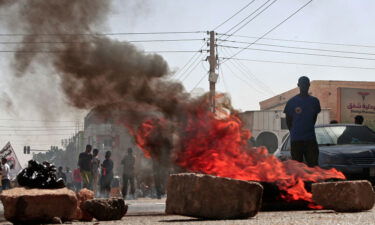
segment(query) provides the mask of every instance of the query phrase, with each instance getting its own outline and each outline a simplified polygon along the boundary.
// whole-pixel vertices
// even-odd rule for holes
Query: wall
[[[340,116],[339,99],[340,97],[339,88],[354,88],[371,89],[375,89],[375,82],[344,81],[324,81],[318,80],[311,82],[310,90],[310,94],[318,98],[321,104],[321,108],[330,109],[330,115],[331,119],[335,119],[340,121]],[[259,103],[261,110],[273,110],[278,109],[282,110],[285,106],[286,102],[292,97],[298,94],[299,92],[298,88],[295,88],[281,94],[265,100]]]

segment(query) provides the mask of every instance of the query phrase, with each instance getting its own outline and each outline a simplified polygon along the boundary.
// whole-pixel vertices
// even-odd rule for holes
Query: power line
[[[0,135],[7,136],[39,136],[37,137],[44,136],[68,136],[73,134],[69,133],[71,134],[53,134],[50,133],[46,134],[0,134]]]
[[[303,40],[288,39],[276,38],[268,38],[264,37],[261,39],[266,40],[278,41],[291,42],[301,43],[318,44],[328,45],[341,46],[358,47],[371,48],[375,48],[375,45],[369,45],[351,44],[326,42],[311,41]],[[242,35],[232,35],[232,37],[236,37],[252,39],[258,39],[259,37],[246,36]],[[230,35],[224,34],[220,34],[219,32],[220,35],[224,36],[228,36]]]
[[[65,125],[59,126],[1,126],[0,124],[0,128],[12,128],[17,129],[30,128],[34,129],[34,128],[38,129],[36,128],[76,128],[78,127],[73,125],[67,126],[63,126]]]
[[[27,131],[25,132],[36,131],[34,132],[43,131],[64,131],[62,130],[67,131],[74,131],[78,129],[72,128],[66,128],[68,129],[63,128],[61,129],[0,129],[0,133],[2,131],[9,131],[20,132]]]
[[[132,35],[154,35],[175,34],[192,34],[205,33],[206,31],[167,31],[163,32],[129,32],[99,33],[49,33],[43,33],[45,34],[40,33],[36,34],[30,33],[0,33],[0,36],[111,36]]]
[[[74,53],[75,51],[64,51],[59,50],[55,51],[56,50],[37,51],[31,51],[19,50],[21,51],[13,50],[0,50],[0,53],[16,53],[29,54],[44,53],[48,54],[53,53],[51,54],[62,53]],[[182,50],[158,50],[156,51],[143,51],[146,53],[191,53],[196,52],[198,51]],[[77,51],[75,52],[85,52],[83,51]]]
[[[193,90],[196,89],[203,80],[203,79],[207,77],[208,73],[203,76],[202,77],[191,90],[190,92],[191,94]]]
[[[224,36],[224,35],[229,37],[226,38],[228,38],[234,34],[235,33],[229,34],[227,33],[231,32],[234,29],[240,25],[249,18],[253,15],[265,5],[272,0],[268,0],[260,6],[251,13],[246,17],[239,22],[228,30],[223,34],[222,33],[220,37]]]
[[[200,59],[196,64],[194,67],[192,67],[190,71],[182,78],[181,77],[181,82],[182,82],[187,79],[190,75],[198,66],[202,61],[202,58],[200,58]]]
[[[79,121],[66,121],[50,120],[32,120],[24,119],[8,118],[0,118],[0,121],[4,120],[7,121],[15,121],[19,122],[17,121],[22,122],[24,121],[29,122],[56,122],[61,123],[59,122],[68,123],[66,122],[72,123],[76,123]]]
[[[182,72],[183,73],[181,74],[181,71],[183,71],[197,55],[199,54],[199,52],[200,50],[202,54],[203,47],[205,46],[206,42],[204,42],[197,52],[194,54],[192,56],[183,67],[179,70],[180,74],[177,79],[178,79],[182,76],[184,75],[182,75],[183,74],[187,71],[186,69],[185,72]],[[177,73],[173,76],[177,75],[178,71]],[[194,64],[194,63],[195,62],[191,63]]]
[[[252,50],[259,51],[272,52],[279,53],[294,54],[301,55],[318,56],[325,57],[342,58],[349,59],[366,60],[375,60],[375,58],[354,57],[350,56],[329,55],[323,54],[310,53],[302,52],[296,52],[277,50],[264,49],[252,48],[246,48],[234,46],[219,45],[222,47],[227,48],[243,49],[240,51],[245,50]]]
[[[279,27],[295,15],[312,2],[314,0],[309,0],[309,1],[299,8],[294,12],[286,18],[281,22],[268,31],[260,37],[246,47],[247,48],[251,46],[253,44],[257,42],[261,39],[266,36],[273,31]],[[244,49],[242,49],[230,57],[228,58],[232,58],[236,56],[241,53]],[[223,62],[224,63],[226,60]]]
[[[253,82],[262,86],[264,87],[258,87],[261,89],[259,90],[263,92],[266,94],[271,94],[271,95],[275,94],[268,86],[258,79],[257,79],[255,75],[254,75],[249,71],[247,71],[247,67],[240,61],[235,60],[232,62],[233,61],[229,61],[234,67],[244,74],[247,79],[251,82]],[[227,49],[223,48],[222,48],[228,55],[229,51],[229,49],[227,52]],[[269,90],[269,93],[265,92],[265,90]],[[239,66],[237,66],[233,64],[237,64]]]
[[[278,47],[295,49],[308,50],[318,51],[333,52],[337,53],[354,54],[373,55],[375,55],[375,53],[361,52],[348,51],[334,50],[329,49],[313,48],[304,47],[290,46],[280,45],[272,44],[254,43],[253,45],[265,46],[274,47]],[[235,41],[227,40],[222,40],[222,41],[234,43],[245,44],[251,44],[248,42]]]
[[[279,0],[273,0],[273,2],[272,2],[268,5],[252,18],[251,19],[241,26],[236,30],[230,34],[228,36],[226,39],[233,35],[243,28],[255,19],[261,14],[274,4],[274,3],[278,1]],[[256,12],[259,10],[265,5],[269,2],[271,1],[269,0],[267,1],[252,13],[247,17],[231,29],[231,30],[242,23],[245,20],[250,17]],[[225,32],[227,33],[230,31]]]
[[[250,59],[236,58],[224,58],[222,59],[229,60],[235,60],[248,61],[266,63],[274,63],[281,64],[300,65],[308,66],[325,67],[340,68],[355,69],[374,70],[375,70],[375,67],[365,67],[347,66],[332,65],[324,64],[313,64],[305,63],[289,62],[281,61],[263,60]]]
[[[222,26],[233,18],[247,8],[253,3],[256,1],[254,0],[251,1],[239,10],[233,14],[233,15],[223,22],[215,27],[213,30],[216,30]]]
[[[222,75],[218,77],[221,78],[222,82],[223,80],[223,85],[226,93],[230,93],[227,91],[229,90],[227,84],[226,84],[223,71],[221,67],[219,67],[219,73]]]
[[[261,94],[265,94],[264,92],[260,91],[256,88],[250,83],[247,80],[240,77],[227,65],[229,64],[224,64],[227,68],[232,74],[233,75],[238,79],[244,83],[249,87],[250,87],[251,90],[254,90]]]
[[[91,40],[93,41],[37,41],[33,42],[13,41],[1,41],[0,44],[5,44],[3,45],[10,44],[79,44],[92,43],[96,43],[100,41]],[[138,42],[142,43],[147,42],[179,42],[198,41],[205,41],[204,37],[203,39],[168,39],[142,40],[119,41],[124,43],[128,42],[133,43],[138,43]]]

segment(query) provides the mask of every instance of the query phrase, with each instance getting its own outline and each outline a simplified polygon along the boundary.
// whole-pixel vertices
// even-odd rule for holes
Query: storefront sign
[[[375,129],[375,90],[371,89],[344,88],[340,88],[340,100],[341,122],[344,123],[354,123],[354,117],[361,114],[364,118],[364,124],[374,129]]]

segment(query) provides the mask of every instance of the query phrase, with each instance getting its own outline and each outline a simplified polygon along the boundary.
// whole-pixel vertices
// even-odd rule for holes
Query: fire
[[[319,206],[314,205],[312,199],[312,194],[305,189],[304,183],[307,181],[316,182],[334,178],[339,179],[345,179],[344,175],[335,169],[325,170],[319,167],[311,168],[302,163],[291,160],[282,162],[273,155],[268,154],[266,147],[253,148],[248,145],[248,141],[251,136],[251,132],[243,128],[242,120],[236,115],[230,115],[218,118],[212,113],[206,111],[201,108],[195,110],[190,110],[187,114],[187,120],[184,124],[179,142],[180,150],[175,152],[173,158],[175,164],[189,171],[193,172],[209,174],[217,176],[252,181],[272,182],[276,184],[280,190],[285,191],[286,194],[281,197],[289,201],[298,200],[303,200],[311,203],[310,207],[318,208]],[[148,120],[141,125],[136,135],[137,144],[146,152],[146,155],[150,155],[149,151],[154,151],[149,143],[153,143],[156,141],[150,141],[150,134],[157,132],[160,127],[160,120]]]

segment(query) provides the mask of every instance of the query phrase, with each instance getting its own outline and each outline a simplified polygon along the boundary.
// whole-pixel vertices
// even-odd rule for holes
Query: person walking
[[[321,110],[319,99],[308,94],[310,83],[309,77],[303,76],[298,79],[298,85],[300,93],[289,100],[286,105],[284,111],[288,128],[290,132],[291,142],[291,153],[292,159],[301,162],[305,159],[306,162],[309,167],[313,167],[318,165],[319,151],[318,145],[316,139],[315,128],[315,124],[317,120],[317,117]]]
[[[92,171],[93,181],[92,183],[93,189],[95,196],[98,196],[99,189],[98,187],[99,183],[100,169],[100,160],[98,154],[99,154],[99,150],[98,149],[94,149],[93,152],[92,167]]]
[[[108,150],[105,154],[105,159],[102,164],[102,171],[100,181],[100,190],[102,197],[107,198],[108,198],[111,190],[111,185],[113,177],[113,162],[110,157],[111,157],[111,152],[109,151]]]
[[[132,148],[128,148],[128,153],[123,159],[121,163],[123,166],[123,181],[122,194],[124,199],[126,199],[127,194],[128,190],[128,185],[130,185],[130,197],[131,199],[135,199],[135,191],[134,178],[135,174],[134,173],[135,157],[134,157]]]
[[[78,166],[79,166],[83,184],[83,188],[86,188],[92,190],[92,178],[93,180],[92,173],[92,158],[93,158],[91,153],[92,147],[91,145],[86,145],[86,147],[85,152],[80,153],[78,161]]]
[[[10,167],[7,162],[7,160],[6,158],[2,158],[1,161],[2,165],[1,167],[2,173],[2,177],[1,181],[2,185],[2,190],[5,190],[10,189]]]
[[[82,186],[82,179],[81,175],[80,170],[81,169],[77,168],[73,171],[73,178],[75,191],[78,192],[81,190]]]

